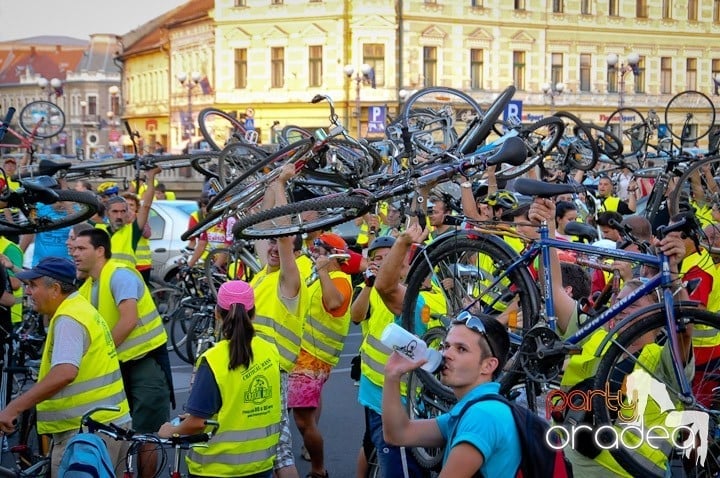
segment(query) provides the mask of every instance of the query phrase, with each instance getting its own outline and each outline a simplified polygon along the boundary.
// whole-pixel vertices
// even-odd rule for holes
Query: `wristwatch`
[[[469,189],[472,188],[472,183],[468,181],[467,181],[460,183],[460,185],[461,188],[465,188]]]

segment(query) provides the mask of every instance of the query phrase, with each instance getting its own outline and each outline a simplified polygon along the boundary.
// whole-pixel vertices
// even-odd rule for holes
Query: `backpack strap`
[[[463,405],[458,414],[458,419],[452,429],[447,442],[449,447],[455,435],[461,418],[470,407],[480,402],[492,400],[499,401],[511,407],[511,403],[504,397],[498,394],[487,394],[468,401],[468,402]],[[478,469],[473,476],[473,478],[484,478],[482,472]]]

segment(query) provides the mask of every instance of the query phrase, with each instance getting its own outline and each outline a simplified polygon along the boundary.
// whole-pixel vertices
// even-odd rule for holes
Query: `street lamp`
[[[344,67],[343,71],[347,77],[356,83],[356,106],[355,106],[357,122],[357,138],[361,138],[361,111],[360,96],[361,84],[371,85],[372,88],[375,88],[374,70],[369,64],[363,63],[357,73],[354,67],[349,64]]]
[[[48,100],[50,103],[53,92],[58,98],[61,94],[62,81],[57,78],[53,78],[50,80],[44,77],[40,77],[37,82],[39,87],[44,90],[45,90],[48,96]]]
[[[608,54],[606,61],[609,72],[615,71],[619,72],[620,79],[618,92],[619,94],[619,106],[621,109],[624,105],[625,83],[625,76],[628,72],[632,72],[636,77],[639,73],[638,66],[640,59],[639,54],[633,52],[627,55],[626,63],[620,60],[617,54],[613,53]],[[620,65],[618,69],[617,65],[619,61]]]
[[[555,114],[555,97],[556,97],[562,94],[565,88],[565,84],[561,82],[554,83],[554,85],[550,83],[544,83],[541,85],[541,89],[544,95],[549,97],[551,102],[551,114]]]
[[[191,139],[194,134],[194,122],[192,116],[192,92],[195,86],[199,84],[202,78],[201,73],[196,71],[189,74],[185,72],[178,73],[177,78],[181,85],[187,89],[188,101],[188,107],[186,120],[183,123],[184,134],[183,139]]]

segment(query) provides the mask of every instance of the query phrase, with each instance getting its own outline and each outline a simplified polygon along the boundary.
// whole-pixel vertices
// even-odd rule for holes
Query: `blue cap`
[[[20,272],[15,276],[21,280],[26,281],[43,277],[49,277],[68,284],[76,285],[76,268],[73,262],[63,258],[57,257],[48,257],[42,259],[36,266],[31,269]]]

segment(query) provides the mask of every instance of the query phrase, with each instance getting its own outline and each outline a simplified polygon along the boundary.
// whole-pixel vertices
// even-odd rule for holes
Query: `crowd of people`
[[[391,202],[356,220],[359,230],[354,250],[342,236],[328,231],[255,242],[255,253],[264,268],[249,281],[229,280],[220,286],[214,313],[222,339],[198,359],[182,422],[170,423],[170,411],[175,405],[165,329],[149,289],[150,258],[148,216],[153,199],[169,197],[156,181],[158,168],[148,171],[144,187],[123,193],[115,184],[97,188],[104,209],[86,223],[20,238],[0,238],[0,324],[6,331],[22,318],[20,299],[26,293],[34,310],[47,318],[48,335],[37,384],[10,402],[0,413],[0,432],[12,433],[19,413],[36,406],[39,432],[53,435],[53,476],[68,439],[78,431],[80,415],[96,405],[116,405],[118,412],[103,411],[99,421],[162,436],[198,433],[210,417],[220,421],[220,430],[206,448],[192,450],[186,459],[191,476],[297,477],[290,419],[290,413],[303,441],[303,457],[311,463],[307,478],[327,478],[323,438],[319,425],[323,389],[339,359],[352,322],[362,329],[358,399],[365,412],[365,433],[358,452],[356,476],[365,478],[372,449],[377,451],[380,475],[385,478],[430,476],[406,447],[445,447],[440,476],[512,476],[523,454],[508,406],[496,401],[479,402],[464,410],[463,403],[499,390],[497,379],[507,363],[510,346],[507,327],[493,316],[472,311],[452,322],[441,346],[444,362],[439,374],[443,383],[452,389],[459,403],[447,414],[428,420],[409,420],[402,402],[408,391],[404,376],[422,363],[412,363],[381,343],[384,327],[399,320],[407,290],[404,284],[415,247],[458,229],[473,227],[461,219],[515,221],[531,235],[534,225],[547,222],[551,236],[574,240],[565,227],[580,218],[573,198],[519,200],[509,183],[500,190],[493,174],[482,184],[461,179],[452,187],[426,187],[415,192],[408,202]],[[696,249],[692,240],[676,232],[657,240],[653,236],[663,218],[652,223],[634,213],[645,187],[622,172],[615,177],[598,177],[597,192],[600,210],[595,223],[607,243],[626,248],[620,230],[630,224],[634,234],[668,255],[678,298],[697,301],[714,313],[720,308],[720,271],[708,251]],[[552,251],[550,261],[554,277],[562,277],[564,287],[553,287],[559,334],[565,338],[577,330],[586,306],[609,278],[602,273],[592,275]],[[581,342],[582,352],[570,358],[561,385],[569,391],[595,374],[597,346],[607,332],[602,330]],[[449,313],[441,285],[429,280],[417,300],[414,331],[421,335],[431,324],[426,318]],[[606,450],[592,456],[572,450],[566,454],[578,474],[629,476]],[[208,250],[232,242],[232,221],[225,221],[197,237],[189,266],[200,262]],[[286,186],[295,173],[292,165],[285,167],[263,197],[262,209],[287,204]],[[617,299],[638,287],[638,279],[653,273],[616,262],[624,284]],[[708,225],[720,219],[719,209],[691,196],[687,203]],[[699,361],[703,356],[693,344],[694,330],[689,326],[682,337],[684,362]],[[139,455],[141,476],[154,475],[158,453],[147,445]],[[22,251],[34,240],[35,252],[31,269],[23,269]],[[128,449],[120,443],[104,438],[117,463]],[[210,191],[199,198],[199,211],[190,221],[201,221]],[[519,252],[528,244],[508,236],[510,246]],[[637,301],[637,307],[658,301],[652,294]],[[78,181],[77,190],[92,190],[91,184]],[[62,216],[64,205],[52,206],[57,214]],[[713,350],[718,344],[705,342],[703,346]],[[665,224],[683,219],[666,217]],[[452,212],[458,204],[463,214]]]

